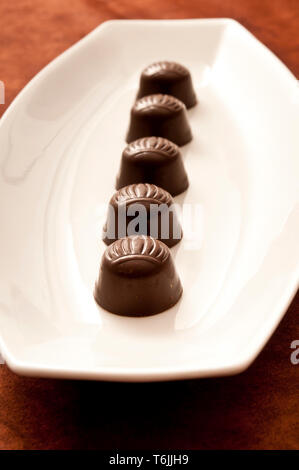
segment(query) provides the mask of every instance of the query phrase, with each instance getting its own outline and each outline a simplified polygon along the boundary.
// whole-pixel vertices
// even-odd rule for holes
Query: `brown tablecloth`
[[[294,449],[299,447],[299,367],[290,363],[290,343],[299,337],[298,319],[299,313],[299,295],[297,295],[280,326],[254,364],[244,373],[235,377],[150,384],[117,384],[22,378],[11,373],[4,365],[0,366],[0,449],[141,449],[216,449],[263,449]],[[241,22],[285,62],[295,75],[299,76],[299,2],[295,0],[162,0],[0,0],[0,79],[6,84],[6,105],[0,105],[1,114],[19,91],[43,66],[103,21],[113,18],[156,18],[231,17]]]

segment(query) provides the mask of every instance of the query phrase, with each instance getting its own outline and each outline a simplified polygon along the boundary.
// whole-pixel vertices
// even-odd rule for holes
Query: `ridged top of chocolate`
[[[164,94],[155,94],[151,95],[145,96],[136,101],[131,111],[141,114],[151,114],[155,113],[164,114],[172,114],[180,111],[184,109],[186,105],[179,100],[173,96]]]
[[[155,185],[147,183],[140,183],[136,184],[132,184],[124,187],[117,191],[113,196],[110,201],[110,205],[116,205],[133,201],[138,203],[138,200],[143,200],[147,199],[151,202],[154,203],[171,205],[173,202],[172,196],[168,192],[161,188]]]
[[[156,239],[149,236],[139,235],[135,235],[124,238],[122,238],[116,241],[107,248],[105,252],[105,258],[109,263],[114,264],[135,259],[140,259],[147,260],[158,263],[164,263],[169,256],[169,249],[165,244]]]
[[[167,78],[172,77],[185,77],[189,75],[189,72],[187,68],[175,62],[165,61],[160,61],[149,65],[143,70],[142,75],[148,77],[154,78],[167,77]]]
[[[168,159],[176,156],[180,153],[178,146],[172,142],[164,138],[160,137],[144,137],[134,141],[128,145],[124,150],[123,154],[125,157],[136,158],[144,155],[149,153],[154,154],[165,157]]]

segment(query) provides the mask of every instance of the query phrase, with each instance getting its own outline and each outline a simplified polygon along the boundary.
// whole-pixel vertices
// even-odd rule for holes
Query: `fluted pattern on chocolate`
[[[146,198],[154,200],[160,204],[167,204],[169,205],[173,202],[172,197],[168,192],[161,188],[155,185],[147,183],[140,183],[136,184],[132,184],[124,187],[115,193],[111,199],[110,204],[114,205],[122,203],[130,200],[131,199],[144,199]]]
[[[169,250],[165,244],[154,238],[147,236],[140,235],[136,235],[120,239],[116,241],[111,245],[107,248],[105,254],[108,260],[112,262],[117,262],[118,260],[126,257],[135,256],[149,257],[153,259],[162,263],[168,258],[169,254]]]
[[[162,109],[170,113],[177,112],[185,108],[185,104],[173,96],[164,94],[152,94],[154,95],[149,95],[139,99],[135,103],[132,110],[141,113],[145,113],[153,109]]]
[[[160,61],[149,65],[143,70],[142,74],[147,76],[156,77],[163,75],[166,73],[168,74],[170,73],[174,75],[181,76],[187,76],[189,73],[187,69],[183,66],[175,62],[165,61]]]
[[[124,155],[131,156],[138,156],[138,154],[146,151],[150,151],[162,153],[172,157],[178,154],[179,150],[178,146],[172,142],[167,139],[160,137],[150,136],[152,137],[144,137],[134,141],[127,146],[124,151]]]

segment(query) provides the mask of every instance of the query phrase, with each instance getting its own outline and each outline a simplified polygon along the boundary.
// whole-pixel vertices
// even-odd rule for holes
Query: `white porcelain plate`
[[[1,351],[10,368],[21,374],[44,376],[131,381],[163,380],[237,373],[245,369],[255,358],[281,320],[297,288],[299,273],[299,219],[298,198],[299,176],[298,88],[295,78],[279,60],[238,23],[226,19],[205,20],[151,21],[114,21],[105,23],[59,57],[34,78],[20,94],[2,118],[0,128],[0,214],[1,232],[0,255],[0,319]],[[188,114],[194,137],[193,141],[181,149],[190,179],[190,189],[175,200],[200,209],[201,236],[196,245],[186,238],[172,251],[184,289],[183,298],[174,308],[153,317],[133,319],[115,316],[97,307],[93,298],[93,289],[104,247],[101,232],[104,216],[103,209],[112,195],[131,107],[137,88],[140,71],[151,62],[166,59],[182,63],[191,70],[199,102]]]

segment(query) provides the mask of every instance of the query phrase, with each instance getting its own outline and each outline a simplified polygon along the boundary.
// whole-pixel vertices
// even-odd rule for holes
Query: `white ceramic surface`
[[[237,22],[227,19],[168,21],[113,21],[105,23],[59,57],[36,76],[20,94],[0,121],[0,218],[1,224],[0,263],[0,349],[10,368],[22,374],[59,377],[136,381],[173,379],[237,373],[243,370],[253,361],[280,321],[297,289],[299,274],[299,213],[298,204],[299,172],[298,89],[296,79],[277,58]],[[172,251],[185,290],[182,299],[173,309],[156,316],[136,319],[118,317],[98,308],[93,299],[93,288],[104,246],[100,239],[103,216],[101,207],[112,195],[129,116],[141,69],[153,61],[165,59],[180,62],[190,68],[199,100],[198,106],[188,112],[194,136],[193,141],[182,149],[190,181],[190,189],[175,201],[200,204],[202,231],[201,247],[192,247],[186,239]]]

